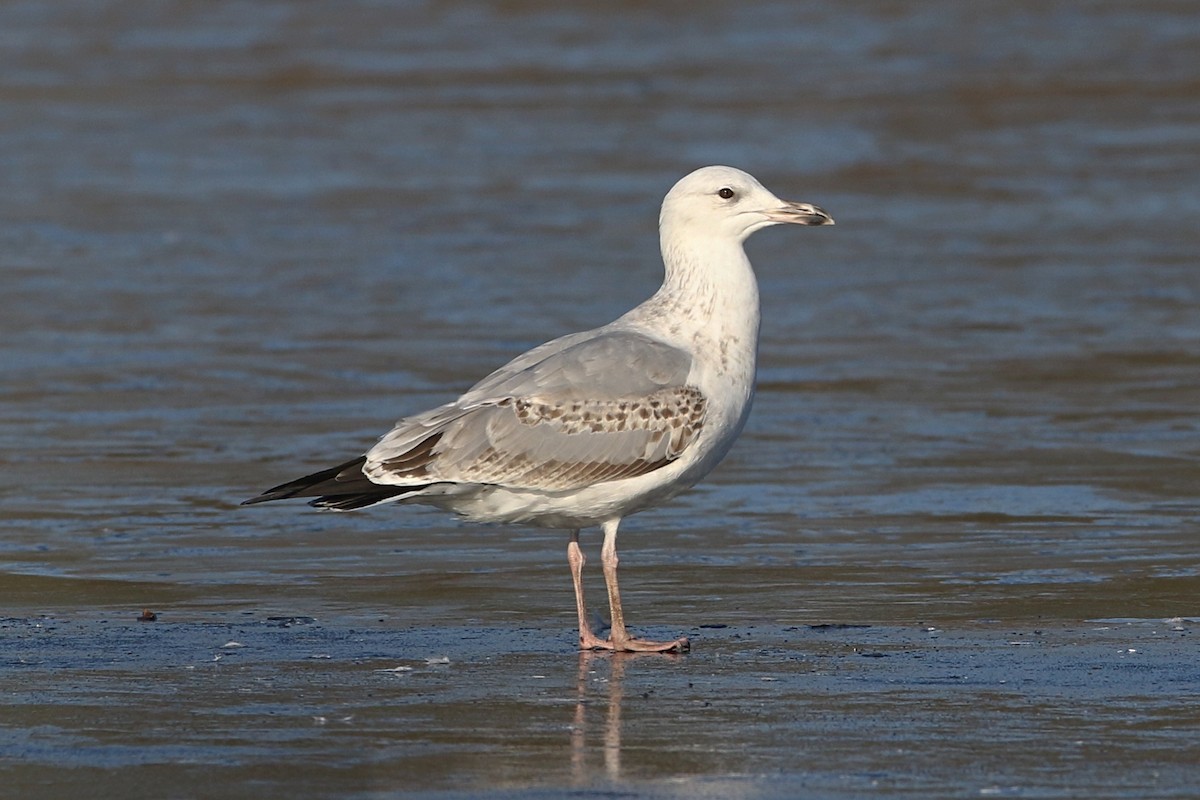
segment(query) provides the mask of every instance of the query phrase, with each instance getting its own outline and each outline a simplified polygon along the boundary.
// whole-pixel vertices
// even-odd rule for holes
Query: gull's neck
[[[664,224],[660,236],[665,275],[663,284],[652,297],[629,313],[624,319],[647,328],[660,337],[679,344],[692,345],[703,342],[732,344],[752,350],[756,348],[759,323],[759,295],[754,273],[740,241],[730,237],[689,230],[682,232]]]

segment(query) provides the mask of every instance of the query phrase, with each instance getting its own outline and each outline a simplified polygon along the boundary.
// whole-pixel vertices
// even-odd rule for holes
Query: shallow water
[[[1200,778],[1198,724],[1200,302],[1198,165],[1200,21],[1182,4],[759,3],[550,10],[534,4],[199,4],[7,3],[0,10],[0,313],[0,689],[0,769],[13,796],[189,796],[318,796],[627,794],[631,796],[1191,796]],[[518,528],[469,527],[420,508],[323,515],[302,506],[236,507],[260,489],[360,452],[397,417],[445,400],[514,354],[555,335],[609,321],[657,286],[656,207],[673,180],[705,162],[745,167],[781,196],[822,204],[838,227],[768,231],[749,243],[765,298],[759,398],[742,441],[715,475],[670,506],[633,517],[621,528],[623,587],[630,623],[650,636],[689,635],[695,650],[683,658],[578,656],[563,534]]]

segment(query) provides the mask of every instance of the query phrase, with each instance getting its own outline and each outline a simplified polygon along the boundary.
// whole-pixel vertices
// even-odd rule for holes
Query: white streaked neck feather
[[[735,338],[742,347],[755,347],[760,319],[757,282],[741,242],[726,235],[698,233],[687,226],[678,227],[664,224],[661,229],[661,246],[665,272],[664,283],[651,298],[621,318],[644,326],[672,342],[691,343],[698,338]]]

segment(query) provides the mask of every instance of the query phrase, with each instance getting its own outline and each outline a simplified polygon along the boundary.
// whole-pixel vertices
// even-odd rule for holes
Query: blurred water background
[[[0,688],[0,766],[23,796],[69,796],[81,785],[111,796],[186,796],[200,774],[223,796],[390,796],[396,793],[622,791],[635,795],[1054,794],[1188,797],[1197,777],[1200,424],[1200,14],[1184,2],[540,3],[81,2],[0,5]],[[564,535],[522,528],[475,528],[418,508],[320,515],[303,506],[236,507],[263,488],[360,453],[398,417],[446,400],[513,355],[552,336],[608,322],[658,286],[657,205],[676,178],[709,162],[745,168],[780,196],[821,204],[838,219],[835,229],[768,231],[749,244],[764,296],[759,398],[743,439],[717,474],[673,505],[632,518],[621,529],[627,615],[648,635],[691,635],[698,651],[682,661],[577,660]],[[601,745],[584,746],[586,694],[600,686],[607,709]],[[924,632],[950,629],[971,645],[940,652]],[[997,671],[962,689],[965,662]],[[389,657],[415,668],[373,684]],[[258,657],[223,643],[264,636]],[[153,626],[134,621],[143,606],[160,613]],[[911,659],[854,660],[893,649]]]

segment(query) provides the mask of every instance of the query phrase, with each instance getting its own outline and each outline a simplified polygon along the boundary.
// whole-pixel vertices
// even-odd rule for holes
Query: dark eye
[[[731,188],[725,187],[720,189],[717,193],[720,198],[725,199],[730,199],[734,197],[735,193]]]

